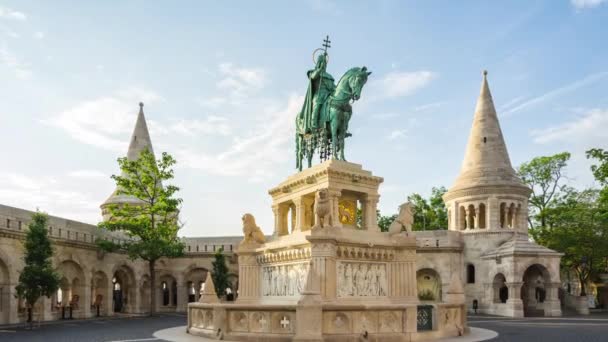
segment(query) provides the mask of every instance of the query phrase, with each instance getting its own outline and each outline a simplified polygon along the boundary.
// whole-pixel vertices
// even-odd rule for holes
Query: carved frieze
[[[355,259],[380,260],[393,260],[395,256],[394,250],[377,247],[347,246],[338,246],[337,251],[337,256],[342,258]]]
[[[262,254],[257,256],[257,262],[260,264],[267,264],[279,262],[284,262],[310,259],[311,255],[311,248],[300,248],[298,249],[292,249],[275,252],[270,252]]]
[[[342,262],[341,262],[337,263],[337,293],[338,297],[375,297],[388,295],[388,287],[386,267],[385,263]]]
[[[262,296],[293,296],[300,295],[305,288],[309,265],[308,263],[295,264],[274,266],[267,266],[262,268]]]

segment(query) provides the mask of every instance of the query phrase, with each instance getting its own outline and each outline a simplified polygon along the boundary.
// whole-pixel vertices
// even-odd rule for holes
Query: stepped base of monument
[[[295,304],[289,305],[222,303],[213,304],[199,303],[189,303],[189,334],[215,339],[221,337],[227,340],[246,341],[356,341],[366,335],[369,340],[388,341],[417,341],[438,339],[446,337],[461,336],[467,333],[465,307],[461,304],[438,303],[422,306],[416,303],[408,304],[353,304],[335,303],[313,304]],[[427,311],[427,315],[421,313],[421,308]]]

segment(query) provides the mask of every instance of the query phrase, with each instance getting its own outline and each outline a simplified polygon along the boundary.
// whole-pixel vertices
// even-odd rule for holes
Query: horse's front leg
[[[302,171],[302,140],[301,136],[297,133],[296,134],[296,142],[295,140],[296,148],[296,168],[300,171]]]
[[[345,116],[347,116],[347,118],[344,122],[344,126],[342,130],[341,129],[340,146],[340,150],[341,160],[346,161],[344,153],[345,147],[345,143],[346,135],[348,132],[348,124],[349,122],[348,117],[349,119],[351,113],[345,113]]]
[[[331,111],[333,115],[329,116],[331,117],[331,135],[332,149],[332,153],[333,159],[338,159],[339,138],[338,134],[339,128],[339,113],[332,109]]]

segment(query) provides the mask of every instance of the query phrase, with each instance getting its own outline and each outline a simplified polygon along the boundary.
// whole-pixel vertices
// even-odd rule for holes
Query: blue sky
[[[485,68],[514,167],[535,156],[567,151],[574,153],[567,174],[572,185],[581,187],[594,185],[583,151],[592,147],[608,148],[608,0],[549,1],[241,1],[186,1],[164,2],[136,1],[0,1],[0,144],[3,153],[0,174],[0,203],[30,209],[39,208],[52,214],[93,223],[100,219],[99,205],[114,190],[109,175],[118,172],[116,158],[125,154],[140,100],[144,103],[156,153],[167,151],[178,159],[175,183],[182,187],[184,236],[240,234],[242,213],[251,212],[267,235],[272,232],[272,214],[268,190],[294,171],[293,142],[293,119],[299,110],[307,83],[305,72],[312,66],[311,53],[328,33],[332,41],[328,71],[338,78],[351,66],[366,66],[373,72],[359,102],[355,104],[346,158],[386,179],[381,189],[380,209],[391,214],[413,191],[428,195],[432,186],[451,185],[460,168],[481,80],[481,71]]]

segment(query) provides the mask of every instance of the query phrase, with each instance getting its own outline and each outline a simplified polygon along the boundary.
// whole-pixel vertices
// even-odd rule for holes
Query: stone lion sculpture
[[[413,212],[413,207],[410,202],[406,202],[399,206],[399,213],[397,218],[393,221],[389,227],[389,232],[391,235],[400,233],[404,230],[411,233],[414,219]]]
[[[333,219],[331,213],[331,208],[329,198],[329,193],[327,189],[322,189],[316,192],[315,199],[314,208],[315,220],[315,224],[313,228],[319,228],[331,227],[333,223]]]
[[[241,243],[260,243],[260,244],[265,242],[265,236],[261,230],[256,224],[254,216],[251,214],[247,213],[242,216],[244,238]]]

